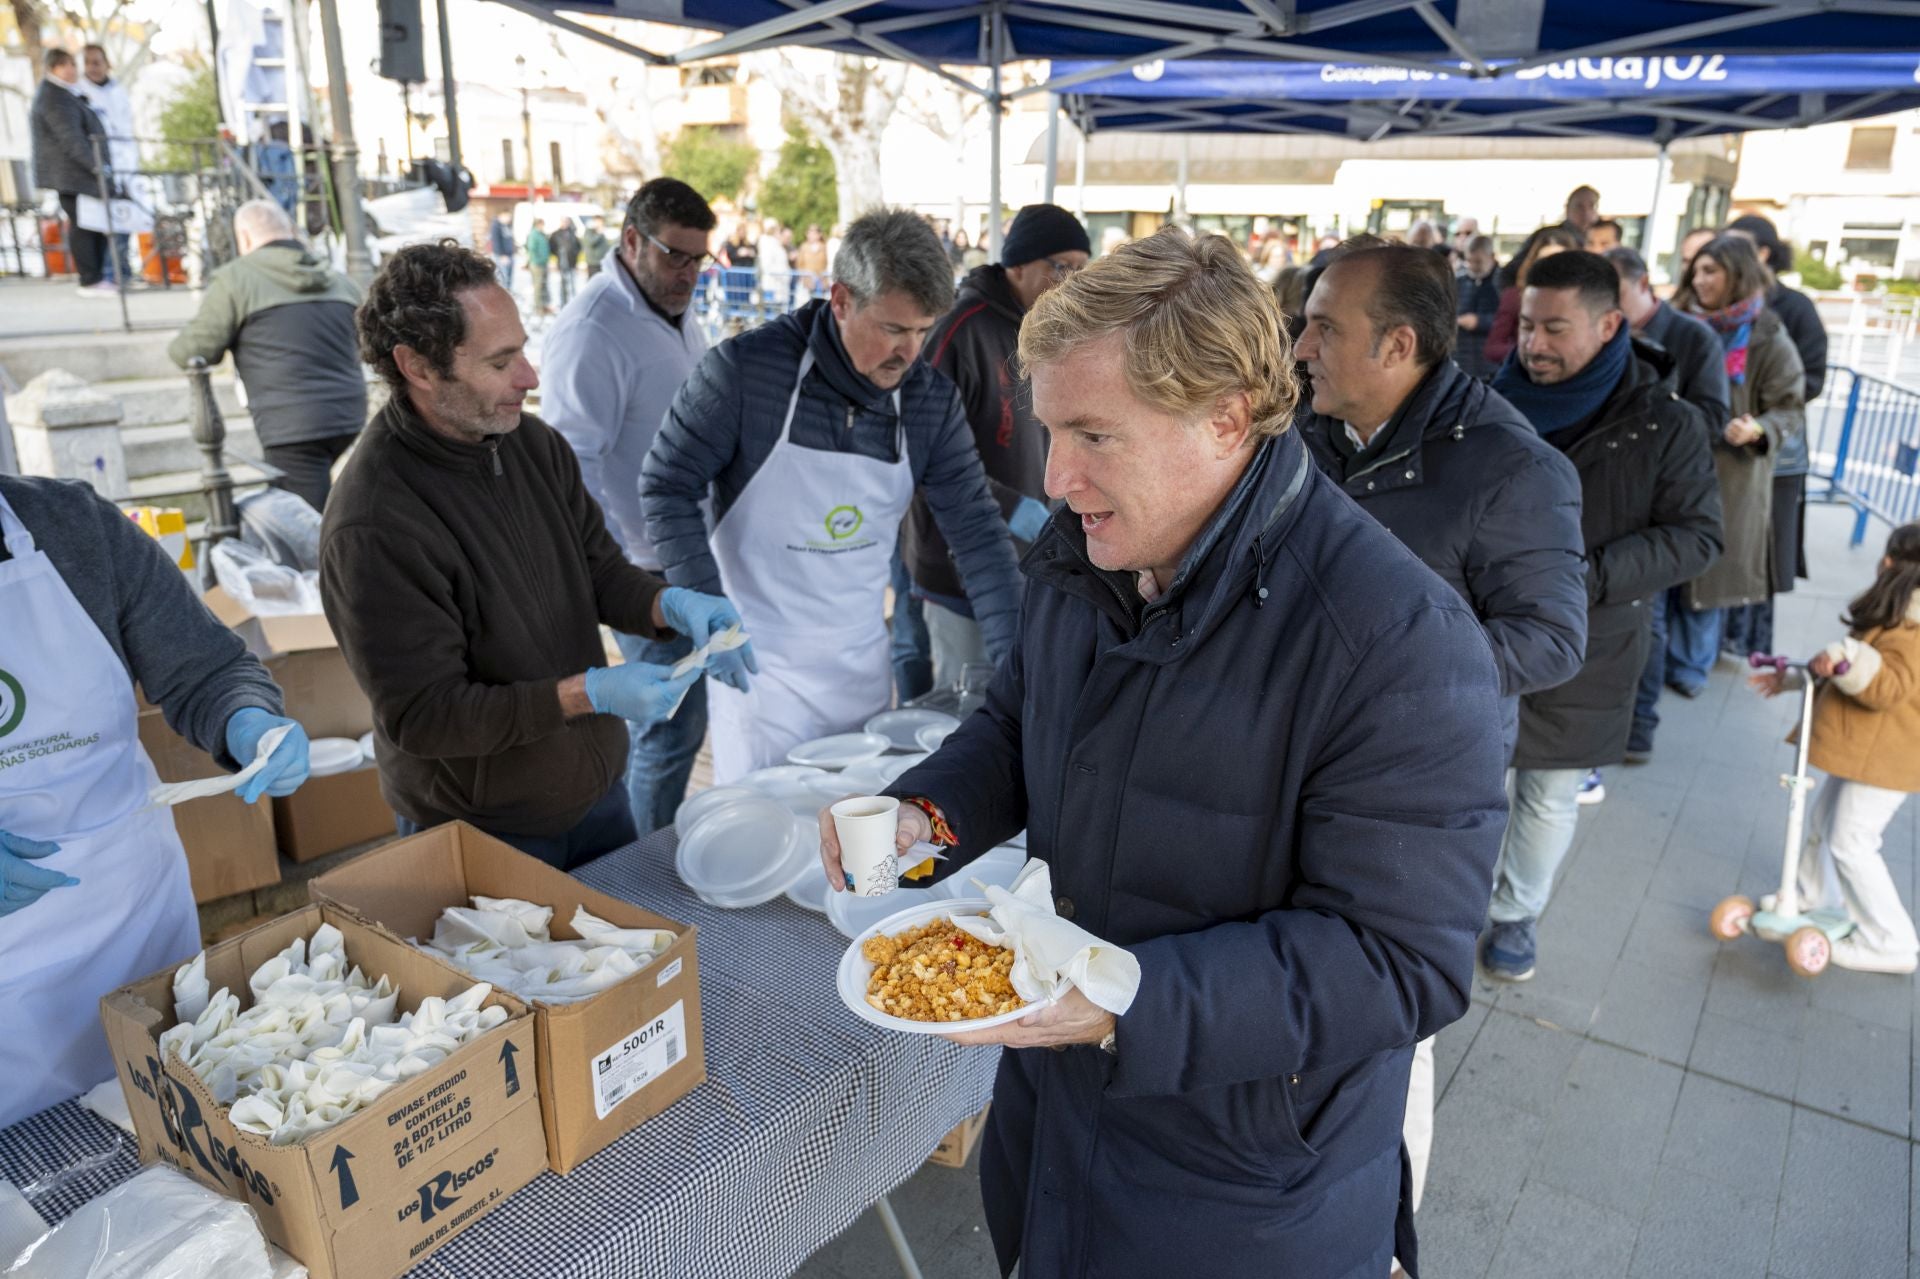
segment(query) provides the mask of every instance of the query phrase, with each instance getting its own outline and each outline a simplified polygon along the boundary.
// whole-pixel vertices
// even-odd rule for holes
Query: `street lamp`
[[[521,116],[523,131],[523,143],[527,167],[526,181],[529,201],[535,197],[535,161],[526,58],[522,55],[516,55],[515,62],[522,105]]]

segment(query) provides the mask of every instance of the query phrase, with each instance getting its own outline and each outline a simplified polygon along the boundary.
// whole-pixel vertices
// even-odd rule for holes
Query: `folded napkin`
[[[1015,956],[1009,980],[1018,994],[1030,1003],[1059,998],[1069,986],[1077,988],[1095,1005],[1118,1016],[1126,1012],[1137,994],[1141,976],[1138,960],[1129,952],[1097,937],[1056,914],[1048,864],[1038,858],[1028,860],[1008,890],[995,885],[981,885],[991,905],[987,917],[953,915],[953,925],[987,944],[1013,949]]]
[[[294,726],[289,724],[269,729],[260,739],[254,759],[238,772],[216,777],[154,786],[149,793],[149,805],[160,807],[174,806],[191,800],[225,793],[236,790],[262,770],[273,752]]]

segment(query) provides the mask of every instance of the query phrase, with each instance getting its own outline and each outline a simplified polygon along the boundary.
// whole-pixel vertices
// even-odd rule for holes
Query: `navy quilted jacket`
[[[992,494],[955,386],[944,375],[917,361],[899,386],[900,414],[896,417],[892,392],[879,390],[850,367],[826,302],[817,301],[710,349],[678,392],[644,464],[640,488],[649,535],[671,584],[721,594],[720,574],[711,553],[701,503],[711,496],[715,523],[723,518],[778,442],[802,356],[811,348],[816,362],[806,377],[795,411],[792,441],[805,447],[896,461],[901,421],[915,487],[927,503],[952,553],[990,656],[997,662],[1012,645],[1020,607],[1019,571],[1001,512]]]

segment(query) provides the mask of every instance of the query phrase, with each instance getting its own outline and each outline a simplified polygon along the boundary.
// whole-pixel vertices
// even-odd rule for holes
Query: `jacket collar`
[[[1425,443],[1447,438],[1458,440],[1489,416],[1482,411],[1491,397],[1487,385],[1469,377],[1450,359],[1435,366],[1417,386],[1374,440],[1379,445],[1360,458],[1348,460],[1332,441],[1344,425],[1325,415],[1309,414],[1300,423],[1303,436],[1322,468],[1351,495],[1364,496],[1424,484]]]
[[[377,420],[383,421],[402,447],[432,465],[452,471],[483,471],[497,467],[499,452],[507,437],[501,436],[486,444],[470,444],[450,439],[429,427],[413,408],[408,394],[396,392],[390,395]],[[523,412],[522,424],[527,420]]]
[[[956,310],[975,302],[983,303],[1016,326],[1020,324],[1024,316],[1024,312],[1013,292],[1004,265],[986,264],[973,269],[962,281],[956,305]]]
[[[816,298],[794,314],[806,335],[807,345],[821,378],[842,398],[867,409],[893,414],[892,390],[883,390],[855,370],[842,342],[837,325],[827,301]],[[914,372],[911,366],[901,383],[901,389]]]
[[[1260,445],[1231,492],[1188,551],[1167,590],[1150,606],[1141,601],[1132,573],[1098,569],[1087,555],[1085,533],[1069,508],[1060,507],[1022,561],[1023,570],[1031,579],[1091,603],[1128,634],[1131,654],[1144,660],[1166,664],[1191,651],[1230,614],[1242,591],[1251,591],[1255,608],[1265,604],[1264,576],[1290,526],[1314,467],[1304,443],[1291,430]],[[1168,625],[1153,625],[1164,616]]]

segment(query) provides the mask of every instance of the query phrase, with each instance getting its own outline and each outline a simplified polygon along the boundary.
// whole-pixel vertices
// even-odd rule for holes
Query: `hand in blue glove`
[[[671,666],[636,662],[628,662],[616,667],[591,668],[585,673],[584,684],[587,697],[595,712],[615,715],[644,727],[666,720],[677,707],[684,694],[703,673],[696,667],[675,678]]]
[[[1011,532],[1022,541],[1032,542],[1040,535],[1051,515],[1051,510],[1046,504],[1031,497],[1023,497],[1007,520]]]
[[[261,740],[267,732],[281,725],[291,725],[291,730],[273,751],[264,767],[237,791],[243,802],[254,803],[264,794],[279,797],[291,795],[308,777],[308,737],[299,722],[249,706],[234,713],[226,725],[225,736],[228,753],[244,768],[253,762]]]
[[[44,894],[54,888],[78,885],[78,879],[58,871],[30,864],[34,860],[59,851],[59,845],[49,841],[38,841],[0,831],[0,916],[8,915],[36,901]]]
[[[740,615],[731,603],[723,597],[703,594],[679,587],[669,587],[660,597],[661,612],[669,627],[691,638],[695,650],[705,645],[714,634],[741,623]],[[708,659],[706,671],[717,679],[741,692],[747,691],[749,673],[758,674],[758,664],[749,641],[737,649],[714,654]]]

